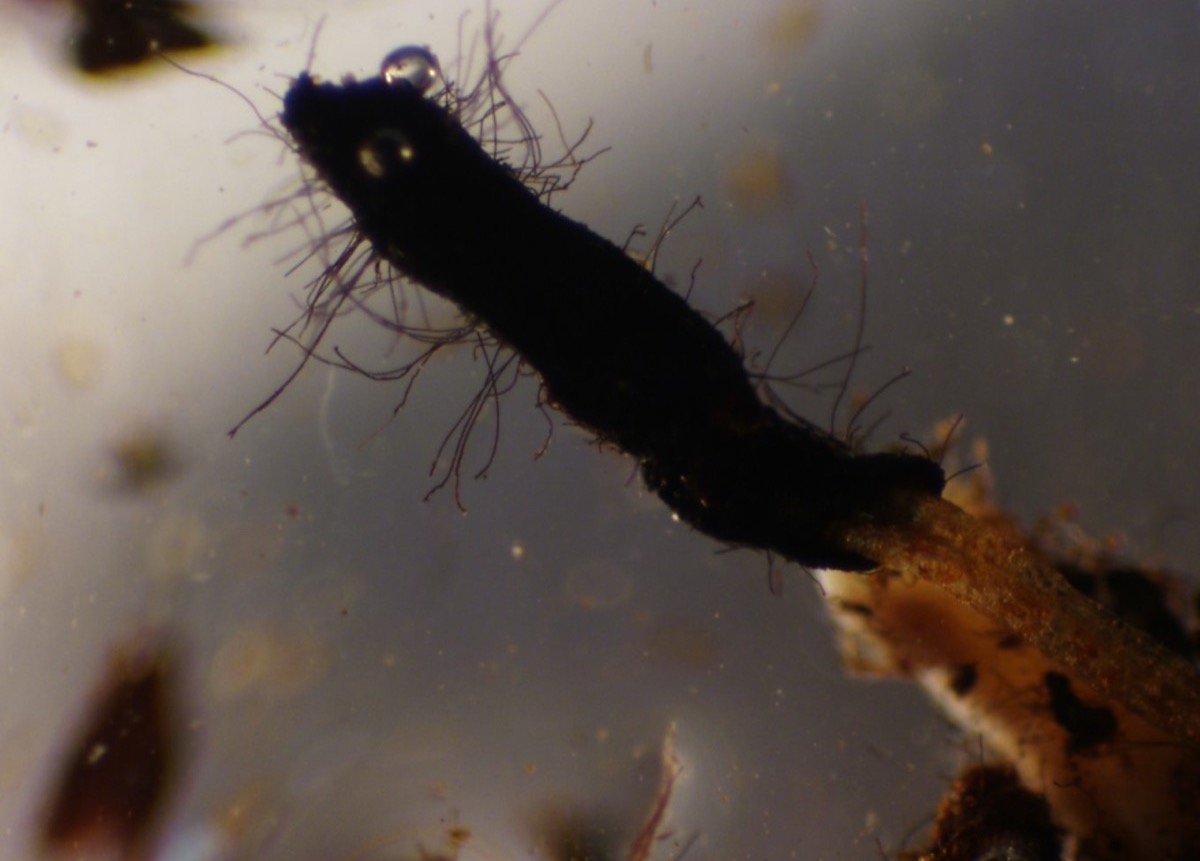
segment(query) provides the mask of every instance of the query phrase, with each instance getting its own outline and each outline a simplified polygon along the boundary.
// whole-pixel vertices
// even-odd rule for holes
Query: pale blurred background
[[[314,366],[232,441],[224,433],[280,383],[298,357],[284,344],[264,358],[271,328],[291,321],[304,280],[273,261],[305,240],[296,232],[244,248],[253,218],[189,252],[227,218],[289,189],[296,167],[277,142],[253,134],[255,115],[229,90],[171,69],[94,84],[63,64],[50,10],[7,1],[0,44],[0,422],[0,859],[36,858],[30,840],[52,770],[114,647],[143,631],[167,631],[184,656],[191,764],[167,819],[162,859],[402,859],[432,848],[453,818],[473,832],[461,858],[528,858],[539,822],[573,810],[610,830],[618,858],[654,797],[661,740],[673,721],[683,768],[660,858],[696,834],[688,859],[877,859],[926,822],[946,782],[978,746],[954,733],[911,687],[844,678],[819,599],[802,570],[787,569],[783,597],[772,596],[762,556],[726,552],[679,524],[641,488],[631,463],[561,425],[538,462],[545,431],[531,382],[504,400],[499,454],[486,480],[463,482],[464,517],[445,490],[423,503],[435,451],[483,377],[465,349],[431,366],[394,422],[386,422],[403,391]],[[989,444],[1001,501],[1028,521],[1069,500],[1093,534],[1122,536],[1130,555],[1193,571],[1200,546],[1200,457],[1200,6],[1158,2],[673,2],[567,0],[537,27],[510,68],[509,86],[551,136],[542,89],[570,135],[594,118],[591,144],[611,147],[556,204],[620,243],[636,224],[659,225],[674,201],[705,200],[665,245],[658,271],[682,288],[700,258],[693,303],[715,314],[754,298],[747,339],[769,350],[818,264],[819,291],[776,363],[781,370],[806,368],[850,348],[857,313],[859,205],[870,209],[869,345],[855,387],[868,393],[907,365],[913,373],[876,402],[879,447],[959,413]],[[315,74],[371,76],[386,51],[413,42],[453,58],[461,12],[471,33],[483,22],[482,6],[427,0],[209,5],[228,47],[180,60],[239,89],[267,115],[315,46]],[[499,29],[510,45],[530,29],[543,3],[504,3]],[[366,322],[342,326],[339,343],[382,361],[392,355]],[[165,454],[152,486],[137,486],[118,451]],[[795,392],[794,409],[825,424],[833,398]]]

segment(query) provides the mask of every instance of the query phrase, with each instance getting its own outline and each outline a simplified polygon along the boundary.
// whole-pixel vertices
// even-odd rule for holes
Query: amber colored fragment
[[[1071,671],[1096,692],[1116,702],[1182,742],[1193,745],[1200,742],[1200,679],[1191,663],[1158,643],[1152,636],[1120,620],[1073,588],[1053,565],[1020,543],[1010,532],[969,515],[948,501],[921,496],[911,499],[908,523],[899,525],[865,518],[845,529],[842,535],[847,550],[878,560],[882,567],[936,583],[957,599],[1010,630],[1060,666]]]
[[[148,844],[170,792],[180,755],[172,702],[172,664],[163,649],[147,650],[144,644],[139,648],[119,648],[114,654],[93,704],[67,749],[46,805],[40,837],[43,848],[53,853],[118,858],[137,858]]]

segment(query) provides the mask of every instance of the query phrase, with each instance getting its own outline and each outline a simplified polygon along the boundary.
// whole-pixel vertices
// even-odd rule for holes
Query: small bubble
[[[435,55],[426,48],[418,46],[404,46],[393,51],[386,56],[381,65],[381,75],[388,84],[405,83],[415,88],[422,94],[427,93],[442,77],[439,63]]]

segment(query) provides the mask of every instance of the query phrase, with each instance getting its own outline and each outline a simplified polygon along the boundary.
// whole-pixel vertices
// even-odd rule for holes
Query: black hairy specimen
[[[840,548],[839,527],[854,519],[902,521],[914,496],[940,495],[945,480],[941,468],[926,458],[901,454],[857,455],[845,444],[812,425],[788,419],[762,401],[737,352],[711,323],[612,243],[543,204],[507,166],[492,159],[450,112],[409,83],[375,79],[328,84],[302,74],[286,93],[282,121],[303,155],[350,210],[377,252],[408,277],[453,302],[521,355],[540,375],[551,402],[601,438],[638,459],[645,482],[687,523],[721,541],[774,551],[806,565],[859,569],[873,568],[873,560]]]

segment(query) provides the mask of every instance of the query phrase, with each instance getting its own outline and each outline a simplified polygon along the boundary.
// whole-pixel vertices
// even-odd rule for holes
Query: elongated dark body
[[[543,204],[507,167],[493,160],[449,112],[410,85],[375,79],[324,85],[302,74],[286,94],[282,120],[303,154],[348,207],[378,252],[410,278],[456,303],[514,349],[539,373],[553,402],[580,423],[639,460],[646,483],[689,523],[719,540],[775,551],[806,565],[864,569],[873,562],[838,548],[837,525],[853,517],[902,518],[905,496],[940,493],[945,482],[940,467],[926,458],[895,454],[860,456],[816,427],[789,421],[761,401],[737,353],[714,326],[612,243]]]

